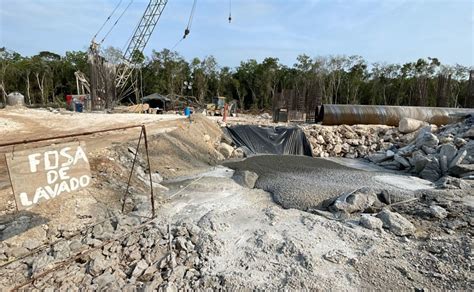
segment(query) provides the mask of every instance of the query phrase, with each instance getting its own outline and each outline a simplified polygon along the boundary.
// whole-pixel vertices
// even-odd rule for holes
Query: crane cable
[[[198,0],[194,0],[190,15],[186,29],[185,29],[183,37],[178,40],[171,50],[173,50],[189,35],[192,24],[193,19],[195,12],[197,1]],[[230,24],[232,21],[232,0],[229,0],[229,13],[228,20]]]
[[[113,10],[112,12],[105,21],[99,29],[94,36],[92,40],[94,41],[95,39],[105,26],[115,13],[117,9],[118,9],[121,4],[123,0],[120,0],[119,2]]]
[[[232,21],[232,0],[229,0],[229,15],[228,20],[230,24]]]
[[[135,0],[130,0],[129,4],[127,6],[123,11],[119,17],[117,19],[113,25],[107,33],[102,40],[100,44],[102,44],[112,31],[118,23],[125,13],[129,8],[134,1]]]
[[[190,32],[194,15],[197,2],[197,0],[194,0],[192,8],[188,22],[188,24],[185,30],[183,37],[184,40],[186,37]]]
[[[173,46],[171,50],[173,50],[189,35],[192,24],[193,19],[196,7],[197,1],[198,0],[194,0],[193,3],[193,4],[186,29],[185,29],[183,37],[179,39],[175,45]]]
[[[173,51],[184,39],[185,38],[180,38],[172,48],[171,51]]]

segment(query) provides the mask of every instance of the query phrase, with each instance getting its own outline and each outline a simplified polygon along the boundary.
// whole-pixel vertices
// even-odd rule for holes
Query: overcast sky
[[[324,55],[361,55],[370,62],[402,62],[413,61],[420,57],[437,57],[444,63],[453,64],[458,63],[470,66],[474,65],[474,0],[250,0],[232,0],[232,23],[228,24],[229,0],[198,0],[190,36],[175,49],[187,59],[214,55],[221,65],[236,66],[242,60],[253,58],[260,60],[268,56],[278,57],[283,64],[292,65],[298,54],[306,53],[311,56]],[[25,55],[33,55],[46,49],[63,55],[65,51],[86,49],[92,37],[120,0],[0,0],[0,45]],[[170,0],[145,51],[148,56],[152,49],[172,48],[182,35],[188,19],[193,0]],[[113,46],[123,48],[147,5],[148,0],[135,0],[116,28],[106,40],[104,46]],[[119,14],[131,0],[122,0],[122,4],[118,10]]]

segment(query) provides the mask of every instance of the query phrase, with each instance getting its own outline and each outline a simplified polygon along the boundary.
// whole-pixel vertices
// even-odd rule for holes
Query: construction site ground
[[[52,288],[89,289],[165,289],[169,291],[204,288],[245,289],[323,290],[382,289],[445,289],[474,290],[472,274],[472,191],[434,190],[432,183],[402,173],[386,171],[357,159],[261,156],[244,159],[226,159],[216,150],[221,140],[220,117],[208,118],[197,114],[190,120],[179,115],[80,113],[41,109],[8,108],[0,111],[0,143],[69,134],[132,125],[146,124],[157,218],[150,219],[151,203],[145,147],[140,147],[135,171],[132,176],[130,193],[124,198],[140,129],[132,129],[53,141],[57,143],[78,140],[85,141],[92,171],[93,185],[85,190],[58,198],[27,211],[16,212],[8,174],[3,153],[50,144],[45,142],[0,148],[0,287],[6,289],[20,287],[29,290]],[[398,203],[390,207],[391,211],[400,213],[416,227],[414,234],[399,236],[383,228],[370,230],[359,225],[359,215],[341,218],[325,212],[311,212],[311,200],[334,197],[347,189],[360,188],[373,185],[389,184]],[[243,187],[232,179],[235,170],[251,170],[259,174],[256,188]],[[267,116],[243,116],[229,119],[237,123],[272,124]],[[446,218],[435,218],[428,213],[434,202],[450,212]],[[334,182],[344,186],[335,191]],[[120,212],[124,201],[125,213]]]

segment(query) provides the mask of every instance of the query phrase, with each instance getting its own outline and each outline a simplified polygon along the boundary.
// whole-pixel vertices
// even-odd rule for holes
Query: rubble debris
[[[443,176],[443,177],[434,183],[437,189],[457,189],[466,190],[471,188],[470,184],[464,180],[459,178],[448,176]]]
[[[384,137],[391,134],[393,128],[386,126],[366,126],[362,125],[350,126],[345,125],[335,126],[309,125],[305,125],[303,128],[312,147],[313,157],[333,157],[338,156],[352,158],[365,157],[370,154],[374,153],[381,150],[385,151],[389,149],[393,146],[393,142],[385,142]],[[386,157],[379,156],[371,158],[382,163]]]
[[[333,203],[329,206],[329,210],[336,212],[343,212],[347,213],[362,212],[373,205],[377,198],[376,194],[373,191],[366,187],[350,192],[344,193],[335,199]]]
[[[220,143],[220,144],[217,149],[223,156],[227,159],[231,157],[234,151],[234,148],[228,144],[226,143]]]
[[[431,207],[430,205],[430,214],[434,217],[439,219],[443,219],[447,217],[448,213],[447,210],[442,207],[436,205],[432,205]]]
[[[399,131],[404,134],[410,133],[415,131],[423,127],[429,125],[426,122],[410,118],[402,118],[399,123]]]
[[[402,118],[409,117],[428,122],[432,124],[441,125],[459,121],[464,116],[472,113],[472,109],[468,108],[451,108],[431,107],[409,106],[366,105],[342,104],[324,104],[319,107],[318,115],[316,121],[328,125],[349,124],[347,125],[362,124],[375,124],[380,123],[393,126],[398,126],[399,122]]]
[[[450,174],[461,178],[465,176],[472,175],[474,172],[474,164],[460,164],[452,166],[449,170]]]
[[[447,175],[468,179],[473,176],[474,150],[474,140],[465,135],[472,128],[474,117],[470,117],[461,122],[438,128],[430,126],[424,126],[408,134],[404,135],[399,129],[379,126],[374,126],[361,131],[359,126],[348,126],[344,125],[330,128],[330,127],[315,126],[307,128],[306,132],[312,145],[314,155],[322,157],[335,156],[341,156],[353,158],[364,157],[368,160],[385,168],[393,170],[403,170],[434,182]],[[335,147],[340,144],[340,151]],[[404,122],[408,123],[413,122],[409,120]]]
[[[166,228],[161,228],[156,222],[152,222],[144,228],[136,230],[130,229],[130,234],[125,238],[111,242],[85,256],[80,260],[70,262],[65,269],[52,272],[51,276],[35,283],[35,288],[42,289],[54,287],[64,288],[70,286],[81,289],[88,289],[92,287],[123,290],[127,284],[133,284],[133,287],[147,287],[162,290],[171,285],[180,290],[197,289],[207,287],[207,276],[201,271],[203,259],[196,246],[200,238],[201,228],[189,222],[171,226],[169,234]],[[51,257],[43,251],[43,257],[37,257],[32,266],[26,265],[21,267],[25,270],[26,277],[29,273],[36,275],[52,268],[67,256],[60,256]],[[19,268],[14,269],[2,270],[0,283],[1,287],[12,287],[13,283],[18,284],[26,280]],[[26,248],[16,247],[8,250],[9,256],[18,256],[28,252]],[[63,241],[61,246],[68,247],[73,243]],[[90,234],[81,240],[85,244]],[[58,244],[54,244],[52,250],[58,250]],[[171,239],[171,250],[169,249],[170,245],[169,239]]]
[[[325,159],[291,155],[261,155],[250,157],[242,161],[227,162],[223,165],[235,170],[248,170],[256,173],[260,176],[255,186],[271,193],[274,201],[284,208],[292,208],[304,211],[311,209],[320,209],[325,210],[334,202],[334,198],[340,197],[342,193],[347,194],[365,187],[370,188],[371,192],[366,193],[364,188],[353,203],[351,198],[348,194],[347,210],[351,212],[359,208],[364,210],[364,205],[369,207],[378,200],[373,196],[372,192],[377,193],[384,191],[390,192],[392,198],[397,198],[396,202],[413,197],[413,190],[407,189],[403,183],[396,187],[386,183],[395,181],[405,177],[386,173],[385,181],[381,172],[363,171]],[[425,185],[417,185],[421,188],[425,188]],[[351,205],[352,203],[360,204],[360,205]]]
[[[258,179],[258,174],[254,172],[245,170],[236,170],[232,178],[239,184],[243,186],[251,189],[254,188],[256,183]]]
[[[417,148],[422,148],[423,146],[425,147],[432,148],[436,147],[439,143],[439,141],[438,137],[430,132],[429,132],[424,129],[422,129],[418,135],[415,141],[415,144]]]
[[[383,223],[383,227],[389,230],[396,235],[401,236],[405,236],[414,234],[415,230],[415,226],[408,220],[401,215],[395,212],[392,212],[384,208],[377,216]]]
[[[337,249],[334,249],[323,255],[323,258],[328,261],[332,263],[339,264],[346,262],[348,259],[347,255],[342,251]]]
[[[412,173],[417,158],[420,173],[433,158],[437,158],[441,177],[435,183],[438,189],[403,192],[398,193],[386,180],[380,180],[381,172],[357,171],[326,160],[307,157],[257,157],[246,162],[252,164],[252,171],[263,173],[256,183],[258,187],[270,191],[242,188],[227,177],[205,177],[162,205],[160,217],[143,230],[138,228],[143,222],[137,209],[140,204],[139,198],[129,216],[116,218],[112,222],[84,230],[72,220],[61,222],[62,226],[33,228],[35,217],[21,215],[16,222],[0,222],[0,263],[13,262],[0,271],[0,287],[10,287],[55,267],[57,263],[68,261],[67,265],[34,281],[24,290],[170,290],[277,290],[346,289],[350,287],[371,290],[389,287],[402,290],[417,288],[447,290],[471,290],[472,208],[468,203],[472,182],[461,178],[451,176],[449,165],[461,151],[455,166],[461,168],[472,165],[472,139],[457,136],[462,127],[444,136],[429,129],[439,140],[437,147],[423,145],[419,149],[414,142],[421,130],[401,136],[398,129],[386,127],[380,134],[364,126],[344,127],[343,143],[333,145],[326,155],[373,158],[374,163],[383,163],[395,169]],[[153,175],[152,182],[165,184],[170,177],[200,175],[202,168],[216,163],[217,149],[221,140],[218,132],[197,128],[198,119],[187,128],[151,139],[150,146],[159,159],[151,161],[163,177]],[[110,174],[119,165],[129,171],[136,145],[129,143],[117,146],[122,150],[119,154],[101,153],[108,164],[93,170],[98,184],[90,189],[101,196],[87,202],[98,209],[78,209],[70,214],[88,225],[101,217],[93,211],[103,208],[102,194],[108,191],[122,194],[124,184],[119,183],[129,172]],[[364,185],[374,189],[378,198],[370,207],[354,209],[351,204],[361,200],[346,195],[339,206],[355,212],[349,214],[341,210],[336,213],[319,210],[319,202],[350,193]],[[410,238],[393,236],[380,230],[385,228],[393,233],[413,233],[410,227],[388,227],[376,214],[383,207],[379,200],[391,208],[392,225],[400,224],[398,215],[416,227],[416,235]],[[134,177],[133,197],[142,193],[139,187],[149,184],[149,173],[140,160],[139,150],[137,163],[143,168]],[[21,258],[39,243],[53,242],[59,239],[64,242],[44,247],[37,255]],[[182,189],[181,182],[174,181],[167,184],[170,189]],[[14,239],[26,234],[39,242]],[[378,139],[379,150],[370,144],[369,139]],[[70,262],[67,257],[80,253],[84,255]],[[87,256],[81,252],[91,248],[98,248]],[[366,130],[367,136],[356,134],[358,128]],[[124,233],[129,233],[123,238],[106,242]],[[148,204],[148,194],[144,194],[142,205]],[[75,203],[84,201],[84,196],[78,196]],[[180,222],[191,218],[197,223]],[[78,237],[66,238],[81,231]],[[314,139],[325,141],[326,135]],[[143,171],[146,182],[139,179]],[[165,198],[167,194],[160,192],[158,196]],[[413,201],[407,203],[407,193]],[[231,158],[237,156],[234,148]],[[100,211],[101,216],[110,210]],[[296,188],[305,190],[298,194]],[[202,138],[208,133],[210,139]]]
[[[376,231],[382,231],[383,223],[380,219],[376,217],[369,214],[361,214],[360,221],[360,225],[368,229]]]
[[[270,120],[268,119],[272,119],[272,116],[271,115],[267,113],[264,113],[260,115],[259,114],[258,118]]]
[[[472,126],[470,129],[463,134],[463,138],[465,138],[474,139],[474,129]]]

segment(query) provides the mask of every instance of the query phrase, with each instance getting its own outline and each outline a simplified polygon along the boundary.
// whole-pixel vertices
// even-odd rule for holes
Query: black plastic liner
[[[227,132],[237,146],[242,147],[247,154],[267,154],[290,155],[299,155],[312,156],[311,146],[304,133],[299,127],[264,127],[252,125],[238,125],[227,127]]]

